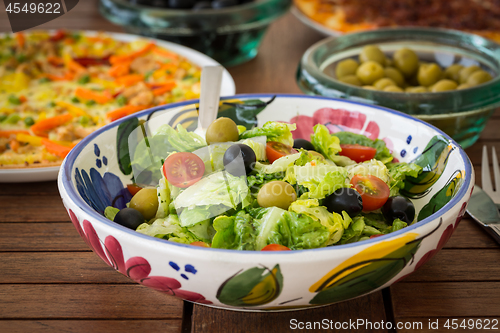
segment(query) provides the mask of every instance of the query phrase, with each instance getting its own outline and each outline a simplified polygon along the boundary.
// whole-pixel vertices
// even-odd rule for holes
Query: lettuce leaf
[[[219,216],[214,219],[213,226],[216,231],[216,233],[212,240],[212,247],[215,248],[242,250],[254,250],[255,246],[255,231],[252,224],[252,217],[243,211],[239,211],[235,216]]]
[[[414,177],[416,178],[420,173],[423,169],[419,165],[412,163],[406,163],[391,163],[387,164],[388,172],[389,172],[390,180],[389,186],[391,190],[390,196],[396,196],[399,194],[399,190],[404,188],[405,184],[404,181],[407,176]]]
[[[264,208],[262,217],[254,220],[253,225],[257,232],[255,240],[255,250],[259,251],[266,246],[270,244],[278,244],[286,246],[290,248],[292,245],[291,235],[287,219],[287,211],[277,207]]]
[[[345,131],[346,132],[338,132],[334,135],[340,140],[340,144],[358,144],[364,146],[372,147],[377,149],[377,154],[376,152],[375,158],[385,164],[391,162],[393,158],[391,154],[384,141],[379,139],[372,140],[367,137],[363,135]]]
[[[319,206],[318,200],[314,199],[309,199],[307,200],[298,200],[292,203],[289,208],[289,211],[299,214],[303,214],[312,218],[313,220],[318,221],[328,230],[329,236],[326,245],[331,245],[340,241],[344,232],[344,229],[348,228],[352,220],[346,213],[342,215],[335,213],[331,213],[323,206]]]
[[[178,210],[182,208],[187,208],[191,209],[197,206],[216,206],[221,205],[229,208],[234,208],[241,203],[246,203],[247,196],[249,195],[249,190],[244,177],[236,177],[226,172],[219,171],[204,178],[182,191],[173,201],[174,206]]]
[[[365,226],[364,218],[361,216],[356,216],[353,220],[351,225],[344,232],[341,238],[341,239],[340,243],[343,244],[355,242],[359,241],[364,230]]]
[[[360,175],[364,176],[371,175],[375,176],[379,178],[383,181],[388,184],[390,179],[388,170],[385,164],[378,160],[374,159],[367,161],[357,164],[344,167],[349,172],[349,179],[356,175]]]
[[[177,215],[172,214],[165,218],[156,219],[152,224],[144,223],[138,226],[136,230],[137,232],[154,237],[161,238],[180,243],[189,244],[195,241],[199,241],[199,239],[186,228],[181,227]]]
[[[330,233],[327,227],[323,226],[320,222],[315,220],[308,216],[303,214],[299,214],[292,212],[288,212],[288,222],[292,240],[292,245],[289,247],[293,250],[318,248],[326,246],[330,237]]]
[[[290,166],[294,165],[295,161],[301,157],[301,154],[290,154],[292,155],[287,155],[280,158],[276,160],[271,164],[265,164],[257,162],[255,166],[255,170],[259,172],[268,174],[272,174],[280,172],[285,172]]]
[[[313,133],[311,136],[311,142],[316,150],[322,154],[327,158],[333,161],[336,159],[337,153],[341,151],[340,143],[339,139],[335,136],[331,135],[327,127],[321,124],[316,124],[313,129]]]
[[[280,142],[289,146],[293,146],[293,137],[291,131],[296,130],[296,124],[291,124],[285,123],[272,121],[268,121],[261,127],[257,127],[243,132],[240,136],[241,139],[246,139],[263,135],[267,137],[267,141],[271,141]]]
[[[308,192],[302,194],[301,199],[305,199],[312,198],[321,199],[332,193],[339,188],[350,186],[348,173],[345,168],[326,164],[313,165],[308,163],[303,166],[294,166],[288,168],[284,180],[293,185],[296,184],[303,186],[308,189]]]
[[[109,206],[105,208],[104,215],[107,218],[113,222],[116,215],[120,210],[120,209],[110,206]]]
[[[156,218],[163,218],[169,215],[169,205],[171,201],[170,191],[167,180],[162,176],[162,177],[159,181],[159,186],[157,189],[158,198],[159,204],[158,209],[156,214]]]

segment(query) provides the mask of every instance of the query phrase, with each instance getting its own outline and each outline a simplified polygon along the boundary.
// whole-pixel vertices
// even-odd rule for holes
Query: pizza
[[[462,0],[458,1],[440,0],[294,0],[295,6],[307,17],[334,31],[346,33],[383,27],[400,26],[424,26],[445,28],[461,30],[481,35],[494,40],[500,43],[500,2],[496,0]]]
[[[146,39],[139,39],[131,42],[121,41],[104,33],[94,33],[58,31],[54,33],[38,32],[0,35],[0,168],[20,168],[59,165],[68,153],[80,140],[99,128],[115,120],[150,107],[199,97],[201,68],[183,57]]]

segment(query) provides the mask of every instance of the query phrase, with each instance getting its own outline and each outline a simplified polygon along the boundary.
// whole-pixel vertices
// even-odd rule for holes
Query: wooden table
[[[144,331],[183,332],[291,332],[290,320],[305,321],[364,319],[373,322],[387,321],[413,323],[422,321],[425,332],[429,321],[439,320],[440,329],[431,332],[447,332],[443,325],[447,319],[485,318],[500,319],[500,247],[469,218],[464,218],[445,248],[413,275],[385,290],[350,301],[316,309],[281,313],[246,313],[221,310],[186,303],[139,285],[114,271],[93,254],[74,228],[61,202],[55,181],[30,184],[0,184],[0,332],[140,332]],[[266,36],[257,58],[245,64],[228,69],[235,79],[238,93],[300,93],[295,83],[295,70],[301,56],[308,47],[323,37],[305,26],[289,13],[272,26]],[[103,19],[96,10],[96,0],[82,0],[76,8],[66,15],[39,28],[62,28],[116,31],[120,29]],[[500,148],[500,112],[489,123],[479,142],[467,150],[480,180],[480,157],[482,144]],[[0,6],[0,31],[10,31],[4,9]],[[403,329],[398,332],[418,332]],[[347,330],[359,332],[372,330]],[[392,332],[397,330],[376,330]]]

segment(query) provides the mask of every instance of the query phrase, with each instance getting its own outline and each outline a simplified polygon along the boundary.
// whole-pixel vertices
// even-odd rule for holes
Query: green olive
[[[419,61],[418,57],[415,52],[407,48],[402,48],[404,49],[397,50],[394,54],[393,58],[396,69],[397,67],[405,77],[409,77],[416,73],[419,65]]]
[[[239,132],[236,124],[231,118],[221,117],[212,122],[207,129],[206,136],[206,140],[209,145],[215,143],[221,142],[238,141],[239,139]]]
[[[481,70],[481,68],[480,67],[476,65],[471,65],[473,66],[466,67],[460,70],[459,73],[459,83],[466,83],[469,76],[476,71]]]
[[[463,65],[457,64],[453,64],[445,69],[444,74],[445,72],[445,78],[448,79],[458,82],[460,78],[459,75],[460,69],[461,71],[464,67]]]
[[[383,89],[383,91],[388,92],[404,92],[402,88],[392,85],[393,86],[388,86]]]
[[[405,81],[404,77],[399,70],[393,67],[386,67],[384,70],[385,77],[392,79],[397,85],[398,86],[402,87],[405,83]]]
[[[386,59],[385,54],[381,51],[379,47],[374,45],[366,45],[362,50],[359,56],[359,61],[362,63],[369,61],[374,61],[380,64],[380,65],[384,65]]]
[[[462,83],[464,84],[460,84],[457,88],[457,90],[467,89],[472,87],[472,86],[466,83]]]
[[[474,86],[482,84],[487,82],[491,80],[492,76],[487,72],[483,70],[479,70],[474,72],[467,78],[469,79],[465,82],[471,86]]]
[[[364,89],[371,90],[380,90],[375,87],[370,85],[369,85],[365,85],[361,87]]]
[[[407,87],[405,91],[409,93],[424,93],[428,92],[428,89],[426,87],[420,86],[410,86],[412,87]]]
[[[457,87],[458,86],[456,82],[451,80],[445,79],[443,79],[434,84],[430,89],[431,92],[440,92],[452,90],[455,90]]]
[[[394,65],[394,61],[388,58],[386,58],[385,61],[385,66],[388,67],[393,67]]]
[[[360,65],[356,71],[356,75],[359,79],[364,85],[371,85],[376,81],[384,77],[384,70],[382,66],[378,63],[374,61],[370,60]]]
[[[356,75],[346,75],[338,80],[344,83],[356,86],[361,86],[362,84],[362,83],[358,78]]]
[[[272,181],[262,186],[258,193],[257,200],[258,204],[262,207],[271,207],[275,206],[287,210],[292,202],[293,202],[297,199],[297,195],[293,187],[289,183],[282,181]]]
[[[134,195],[130,201],[129,208],[132,208],[138,211],[143,215],[146,220],[149,220],[155,217],[159,205],[157,191],[155,188],[143,188]]]
[[[335,72],[337,78],[341,78],[350,75],[355,75],[356,71],[359,66],[359,64],[356,60],[352,59],[346,59],[339,62],[336,67]]]
[[[430,63],[432,64],[424,64],[420,65],[418,70],[417,79],[419,83],[419,85],[423,86],[428,87],[434,84],[440,80],[442,76],[443,73],[441,68],[436,64],[434,63]]]
[[[378,80],[372,85],[376,88],[380,90],[383,90],[385,87],[390,86],[397,86],[396,82],[389,78],[382,78]]]

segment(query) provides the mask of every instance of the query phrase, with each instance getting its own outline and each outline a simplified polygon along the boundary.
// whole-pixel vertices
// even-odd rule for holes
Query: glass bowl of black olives
[[[100,11],[105,18],[123,27],[127,32],[165,40],[189,47],[206,54],[225,66],[233,66],[248,61],[257,55],[259,45],[269,25],[289,9],[292,0],[207,0],[203,1],[191,0],[100,0]]]
[[[453,30],[419,27],[410,28],[389,28],[344,35],[340,37],[325,39],[310,47],[303,56],[297,72],[297,82],[301,90],[309,94],[349,99],[382,106],[401,111],[428,122],[444,131],[454,139],[464,148],[471,146],[479,137],[489,118],[500,105],[500,45],[480,36]]]

